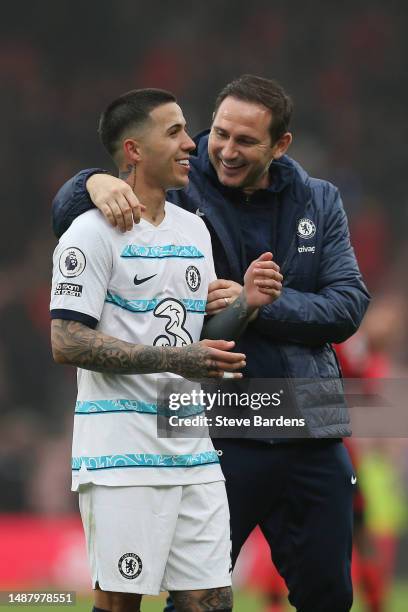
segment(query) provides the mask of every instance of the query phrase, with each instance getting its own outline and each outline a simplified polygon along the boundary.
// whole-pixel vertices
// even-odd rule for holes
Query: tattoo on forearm
[[[243,290],[236,299],[231,305],[231,308],[236,311],[239,320],[246,319],[250,316],[251,312],[249,312],[249,308],[247,302],[245,290]]]
[[[57,319],[52,322],[52,341],[54,356],[61,357],[64,363],[95,371],[125,374],[159,372],[165,371],[167,366],[163,347],[153,347],[142,345],[136,345],[114,338],[87,327],[79,322]]]
[[[98,372],[107,372],[113,374],[130,374],[157,373],[170,371],[185,377],[198,378],[208,376],[210,372],[218,370],[217,362],[212,358],[210,350],[206,347],[196,343],[183,347],[165,347],[134,344],[114,338],[96,330],[91,329],[79,322],[59,319],[54,319],[52,323],[52,344],[54,357],[58,362]]]
[[[211,371],[218,371],[219,368],[216,360],[212,358],[209,349],[196,342],[183,348],[175,348],[167,352],[167,361],[169,365],[169,370],[186,378],[196,378],[208,376]]]
[[[245,330],[252,312],[247,303],[244,289],[233,303],[221,312],[215,315],[205,323],[201,334],[202,338],[236,340]]]
[[[232,589],[228,586],[200,591],[172,591],[171,593],[177,612],[208,612],[216,610],[231,610],[233,603]]]

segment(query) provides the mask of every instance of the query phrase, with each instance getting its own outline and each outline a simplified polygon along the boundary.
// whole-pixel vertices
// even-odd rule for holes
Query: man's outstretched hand
[[[141,213],[145,211],[145,207],[139,201],[129,184],[121,179],[112,176],[108,174],[94,174],[86,181],[86,188],[93,203],[103,214],[112,226],[116,226],[123,232],[133,229],[133,223],[140,223]]]

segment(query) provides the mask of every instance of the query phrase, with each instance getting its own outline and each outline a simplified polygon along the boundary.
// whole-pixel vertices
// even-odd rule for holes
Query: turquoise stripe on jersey
[[[72,471],[79,471],[83,465],[89,470],[95,470],[119,468],[129,468],[152,467],[159,468],[168,467],[172,468],[183,467],[195,467],[210,464],[219,464],[219,459],[216,451],[208,451],[196,454],[172,455],[148,454],[138,454],[106,455],[91,457],[84,456],[72,458]]]
[[[159,258],[177,257],[186,258],[202,258],[205,256],[194,246],[171,245],[155,246],[144,246],[132,244],[125,246],[121,254],[121,257]]]
[[[108,291],[105,300],[106,303],[110,303],[135,313],[140,312],[145,312],[154,310],[159,301],[158,299],[154,299],[146,300],[142,299],[132,300],[128,300],[119,296]]]
[[[108,291],[105,300],[106,303],[110,303],[135,313],[146,312],[154,310],[158,303],[163,300],[157,298],[153,299],[146,299],[128,300]],[[188,312],[199,314],[205,314],[206,300],[182,299],[180,301],[185,307]]]
[[[75,414],[94,414],[108,412],[135,412],[149,414],[157,414],[157,405],[155,404],[148,403],[135,400],[119,399],[113,400],[81,401],[76,401]]]
[[[76,401],[75,414],[80,415],[91,415],[107,413],[125,413],[134,412],[144,414],[157,414],[168,417],[174,415],[181,417],[185,417],[200,414],[205,411],[205,407],[201,405],[196,405],[182,406],[176,410],[172,410],[163,406],[158,409],[157,404],[142,402],[137,400],[121,399],[113,399],[115,400]]]

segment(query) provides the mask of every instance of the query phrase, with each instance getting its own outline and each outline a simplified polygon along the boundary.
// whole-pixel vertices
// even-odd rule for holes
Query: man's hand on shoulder
[[[112,226],[117,226],[122,232],[133,229],[133,223],[140,223],[141,214],[146,209],[139,201],[129,184],[121,179],[112,176],[108,174],[94,174],[86,181],[86,188],[92,201],[95,205],[103,214]]]

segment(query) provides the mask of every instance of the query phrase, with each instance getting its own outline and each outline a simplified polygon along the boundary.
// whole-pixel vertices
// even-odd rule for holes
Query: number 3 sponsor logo
[[[193,339],[188,331],[184,326],[186,321],[187,312],[185,306],[177,300],[172,298],[166,298],[157,304],[153,312],[154,317],[162,318],[166,320],[165,325],[165,330],[168,335],[160,335],[156,337],[153,343],[154,346],[185,346],[192,343]]]

